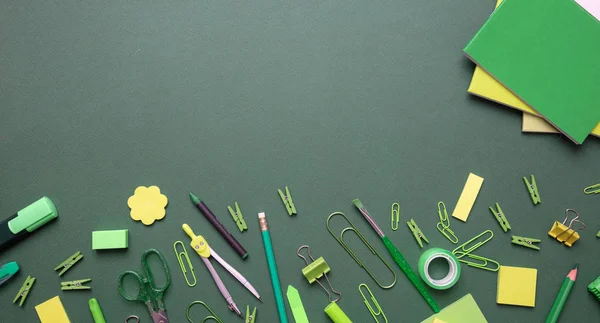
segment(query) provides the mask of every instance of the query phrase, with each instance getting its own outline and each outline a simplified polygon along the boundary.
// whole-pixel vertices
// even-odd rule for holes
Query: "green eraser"
[[[123,230],[117,230],[95,231],[92,232],[92,250],[111,249],[117,249],[128,248],[128,230],[127,229]]]

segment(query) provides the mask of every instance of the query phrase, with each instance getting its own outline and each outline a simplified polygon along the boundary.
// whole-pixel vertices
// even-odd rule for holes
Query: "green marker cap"
[[[13,234],[16,234],[24,230],[31,232],[55,218],[59,216],[56,208],[52,201],[47,197],[44,197],[31,204],[18,212],[17,213],[17,217],[8,222],[8,227]]]

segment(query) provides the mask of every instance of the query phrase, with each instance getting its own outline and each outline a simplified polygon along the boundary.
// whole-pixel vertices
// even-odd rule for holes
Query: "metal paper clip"
[[[174,251],[181,268],[183,275],[188,286],[192,287],[196,285],[196,279],[193,267],[192,265],[186,249],[185,246],[182,241],[176,241],[173,245]],[[183,258],[185,258],[186,261],[190,269],[191,275],[193,278],[193,283],[190,283],[185,266]],[[177,245],[178,245],[180,244],[183,251],[178,251],[177,249]]]
[[[548,234],[570,248],[580,237],[578,231],[584,230],[586,226],[583,222],[579,220],[579,214],[573,209],[566,209],[565,214],[565,218],[561,224],[556,220]],[[569,217],[569,212],[571,212],[576,216],[570,221],[568,226],[566,226],[566,222]],[[574,223],[579,223],[580,227],[574,230],[573,228]]]
[[[125,323],[128,323],[130,319],[134,319],[136,320],[135,323],[139,323],[140,321],[138,316],[134,315],[131,315],[127,317]]]
[[[450,228],[450,223],[446,207],[444,202],[440,201],[438,204],[438,211],[439,221],[436,226],[439,231],[453,244],[457,244],[459,240],[455,234]]]
[[[219,323],[223,323],[223,322],[217,315],[207,304],[202,301],[193,301],[193,302],[189,304],[186,310],[186,315],[187,319],[190,323],[194,323],[190,317],[189,312],[191,307],[196,304],[199,304],[203,306],[209,311],[211,315],[205,317],[201,322],[203,323],[211,319]]]
[[[399,203],[393,203],[391,206],[391,226],[392,230],[396,231],[398,228],[399,221],[400,215],[400,207]]]
[[[600,193],[600,182],[599,184],[595,184],[584,188],[584,194],[596,194]]]
[[[363,235],[353,224],[342,212],[334,212],[328,216],[326,223],[327,230],[346,251],[356,262],[359,266],[363,268],[367,273],[376,283],[380,287],[384,289],[390,288],[394,286],[396,282],[396,275],[391,267],[372,246],[366,239]],[[349,231],[351,231],[355,233],[369,249],[373,254],[377,256],[393,275],[394,278],[392,283],[389,285],[383,285],[376,279],[368,268],[364,264],[348,246],[344,240],[344,234]],[[332,217],[337,215],[342,216],[346,220],[350,226],[343,229],[340,233],[339,237],[334,234],[331,229],[329,224]]]
[[[471,253],[486,243],[493,238],[493,232],[490,230],[486,230],[453,250],[452,252],[459,260],[461,262],[465,263],[469,266],[490,271],[498,271],[500,266],[499,263],[494,260],[476,255]],[[468,245],[476,241],[481,238],[485,240],[477,242],[470,246]],[[476,261],[478,262],[474,262],[462,259],[465,257]],[[497,265],[494,267],[488,267],[489,263]],[[486,234],[489,234],[489,237],[483,238]]]
[[[378,302],[367,285],[363,283],[361,283],[358,287],[359,292],[363,298],[365,304],[375,321],[375,322],[379,323],[378,316],[382,316],[385,321],[383,322],[387,323],[388,321],[386,316],[385,315]],[[360,287],[364,287],[367,291],[372,301],[375,308],[373,308],[366,297]]]
[[[342,294],[334,289],[327,275],[330,270],[330,268],[325,261],[323,257],[319,257],[316,261],[312,256],[308,245],[302,245],[297,251],[297,255],[302,258],[303,258],[307,265],[302,271],[302,272],[309,282],[311,284],[316,281],[325,291],[327,293],[329,302],[337,302],[342,296]],[[335,299],[332,299],[332,295],[327,289],[318,279],[324,276],[332,292],[339,296]],[[307,249],[308,259],[300,253],[303,248]]]

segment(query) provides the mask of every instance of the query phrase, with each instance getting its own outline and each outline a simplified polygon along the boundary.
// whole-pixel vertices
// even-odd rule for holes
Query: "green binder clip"
[[[489,208],[492,213],[502,228],[504,232],[506,232],[511,229],[511,227],[508,221],[498,203],[495,204],[496,208],[495,210],[491,205]]]
[[[541,203],[541,198],[540,198],[534,175],[531,175],[531,183],[528,181],[526,177],[522,177],[526,185],[528,191],[531,197],[532,201],[534,205]]]
[[[391,227],[393,231],[396,231],[398,228],[399,221],[400,215],[400,207],[399,203],[393,203],[391,207]]]
[[[235,208],[235,212],[231,206],[227,207],[229,212],[231,215],[237,226],[241,233],[242,232],[248,229],[238,204],[237,202],[234,202]]]
[[[383,322],[387,323],[388,321],[386,316],[380,306],[378,302],[367,285],[363,283],[361,283],[358,287],[359,292],[363,298],[365,304],[375,321],[375,322],[379,323],[380,322],[378,318],[380,316],[382,316],[384,321]],[[372,302],[373,302],[373,306],[370,304],[367,298],[361,289],[361,287],[364,287],[368,293]]]
[[[13,303],[20,299],[19,307],[20,306],[22,306],[26,299],[36,279],[28,275],[28,276],[20,289],[18,293],[15,297],[13,301]]]
[[[595,184],[584,188],[584,194],[588,195],[591,194],[596,194],[600,193],[600,182],[599,184]]]
[[[469,266],[490,271],[499,271],[500,265],[497,261],[487,258],[473,254],[472,252],[482,246],[493,238],[493,232],[490,230],[486,230],[453,250],[452,252],[457,258],[461,262],[465,263]],[[462,259],[466,258],[465,257],[474,261]],[[489,238],[484,236],[489,234]]]
[[[60,264],[55,268],[54,267],[54,271],[61,269],[63,269],[59,272],[59,276],[61,276],[73,266],[80,260],[84,257],[83,256],[80,251],[78,251]]]
[[[78,280],[63,282],[61,282],[61,290],[84,290],[91,289],[91,287],[83,284],[91,281],[91,279],[81,279],[83,280]]]
[[[199,304],[203,306],[208,310],[211,315],[205,317],[201,322],[205,322],[212,319],[218,323],[223,323],[223,322],[217,315],[207,304],[202,301],[192,301],[188,306],[186,310],[186,316],[187,320],[191,323],[193,323],[193,322],[189,314],[191,307],[196,304]]]
[[[292,197],[289,190],[287,186],[285,188],[285,195],[279,188],[278,191],[280,197],[286,208],[289,215],[295,215],[297,214],[295,206],[293,202]]]
[[[442,200],[438,204],[438,211],[439,221],[436,226],[439,231],[453,244],[457,244],[459,240],[455,234],[450,228],[450,223],[448,215],[445,204]]]
[[[595,296],[598,301],[600,301],[600,277],[598,277],[598,278],[588,285],[588,290]]]
[[[427,239],[413,219],[411,219],[409,223],[408,221],[407,224],[413,235],[421,248],[423,247],[423,245],[422,240],[423,240],[428,243],[429,243],[428,239]]]
[[[314,283],[316,281],[325,291],[328,295],[329,302],[334,302],[338,301],[341,297],[341,293],[337,291],[333,288],[331,283],[327,275],[330,271],[330,267],[328,265],[322,256],[315,260],[311,254],[309,245],[302,245],[297,251],[297,255],[303,259],[307,265],[307,266],[302,269],[303,274],[310,284]],[[338,296],[336,299],[332,299],[332,295],[318,279],[325,277],[331,291]],[[308,257],[303,256],[301,253],[301,249],[306,249]]]
[[[514,244],[520,245],[525,247],[537,250],[541,249],[536,245],[533,244],[542,241],[539,239],[530,238],[517,236],[512,236],[512,241],[510,241]]]

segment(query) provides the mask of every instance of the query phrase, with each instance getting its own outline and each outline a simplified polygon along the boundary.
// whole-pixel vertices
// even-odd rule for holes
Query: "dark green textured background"
[[[116,279],[123,270],[140,270],[140,254],[149,247],[163,251],[171,267],[173,282],[165,297],[171,322],[185,322],[185,306],[197,299],[207,301],[226,322],[241,322],[230,313],[199,257],[190,253],[199,282],[195,288],[186,287],[171,247],[175,240],[189,241],[179,226],[186,221],[259,289],[265,304],[260,304],[222,268],[216,267],[239,306],[259,305],[257,323],[278,321],[256,214],[267,212],[283,287],[292,284],[299,289],[311,322],[325,322],[326,294],[317,286],[310,286],[300,272],[305,263],[294,254],[300,245],[309,243],[315,256],[324,256],[332,269],[331,282],[344,295],[339,304],[356,323],[372,321],[356,288],[363,281],[370,286],[391,322],[419,322],[433,313],[395,265],[399,283],[389,291],[378,288],[324,229],[326,216],[335,211],[344,211],[388,262],[392,262],[381,243],[350,202],[358,196],[415,268],[421,252],[404,222],[414,218],[430,240],[428,247],[454,248],[436,229],[436,202],[444,200],[452,211],[469,172],[485,177],[484,185],[467,224],[452,219],[452,226],[462,242],[488,228],[495,231],[494,239],[477,252],[505,264],[539,269],[536,308],[496,305],[496,273],[464,267],[460,281],[449,291],[431,291],[441,307],[471,292],[490,322],[542,322],[566,273],[575,261],[580,263],[580,275],[560,322],[592,322],[600,318],[600,306],[585,287],[600,274],[597,239],[599,197],[582,195],[582,187],[598,182],[599,141],[592,137],[580,148],[559,135],[528,135],[520,133],[521,114],[469,96],[466,92],[474,67],[460,52],[492,10],[495,1],[215,1],[53,1],[7,0],[0,2],[0,213],[7,217],[45,194],[59,207],[60,218],[39,230],[35,235],[0,254],[0,262],[18,261],[23,270],[0,289],[3,322],[37,322],[34,306],[59,294],[72,322],[92,322],[86,300],[97,297],[109,322],[122,322],[130,313],[150,321],[144,305],[126,301],[117,293]],[[148,227],[130,220],[126,201],[138,185],[158,185],[169,199],[166,218]],[[566,207],[576,208],[589,227],[570,250],[546,236],[553,221],[562,218]],[[200,195],[251,254],[243,262],[191,204],[186,194],[191,190]],[[130,247],[126,251],[91,251],[92,230],[130,229]],[[225,209],[238,200],[250,228],[240,235]],[[28,274],[38,278],[23,308],[10,303]],[[275,190],[289,184],[299,215],[289,218]],[[85,258],[60,279],[51,269],[79,249]],[[520,177],[535,173],[543,203],[534,207]],[[503,234],[487,207],[499,201],[514,229]],[[382,280],[390,277],[355,237],[347,238]],[[510,245],[510,234],[541,238],[541,252]],[[60,281],[91,278],[92,291],[60,292]],[[396,200],[403,206],[400,229],[394,233],[389,227],[390,204]],[[207,313],[194,308],[195,323]]]

